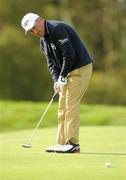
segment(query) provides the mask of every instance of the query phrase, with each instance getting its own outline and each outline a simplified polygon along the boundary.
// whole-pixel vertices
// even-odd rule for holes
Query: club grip
[[[55,97],[56,97],[57,93],[58,92],[54,93],[53,98],[52,96],[53,101]]]

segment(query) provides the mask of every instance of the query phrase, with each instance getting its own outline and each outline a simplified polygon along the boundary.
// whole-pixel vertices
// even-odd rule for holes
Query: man
[[[58,120],[58,126],[57,141],[55,145],[46,149],[46,152],[74,153],[80,152],[79,137],[79,123],[80,125],[79,113],[80,101],[85,93],[89,83],[91,77],[92,71],[92,59],[89,54],[85,46],[80,39],[75,31],[68,25],[63,22],[59,21],[49,21],[45,20],[37,14],[32,13],[28,13],[22,18],[21,24],[25,31],[25,33],[29,32],[33,35],[40,37],[40,46],[46,57],[49,70],[52,77],[54,81],[54,92],[59,94]]]

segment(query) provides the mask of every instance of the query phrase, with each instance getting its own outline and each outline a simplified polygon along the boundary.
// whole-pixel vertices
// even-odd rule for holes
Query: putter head
[[[31,144],[23,144],[22,147],[27,148],[31,148],[32,147]]]

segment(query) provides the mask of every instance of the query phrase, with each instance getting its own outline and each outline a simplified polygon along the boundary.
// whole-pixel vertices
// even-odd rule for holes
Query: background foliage
[[[46,59],[39,49],[39,38],[32,37],[29,35],[25,36],[20,24],[23,15],[28,12],[34,12],[47,19],[51,19],[62,20],[74,27],[87,46],[94,60],[94,71],[90,86],[84,100],[89,103],[97,103],[120,104],[126,104],[126,67],[125,63],[126,55],[125,51],[126,47],[126,0],[95,0],[91,1],[85,0],[37,0],[38,1],[30,0],[25,1],[23,0],[0,0],[0,99],[27,100],[32,100],[36,101],[43,100],[47,100],[53,92],[53,83],[50,75],[49,75],[46,63]]]

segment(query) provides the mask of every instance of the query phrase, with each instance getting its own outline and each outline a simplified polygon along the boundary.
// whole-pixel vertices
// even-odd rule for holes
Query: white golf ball
[[[106,162],[105,165],[106,168],[111,168],[112,166],[111,162]]]

